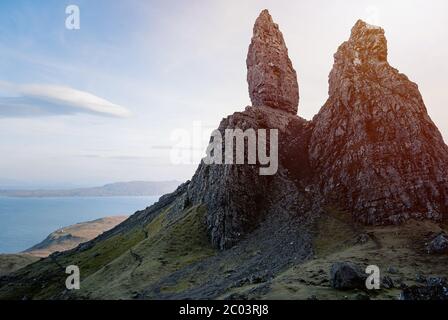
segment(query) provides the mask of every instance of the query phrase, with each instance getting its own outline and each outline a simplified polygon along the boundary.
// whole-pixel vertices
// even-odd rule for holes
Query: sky
[[[1,0],[0,9],[0,185],[52,187],[90,186],[119,181],[144,180],[185,180],[191,177],[201,156],[205,154],[206,139],[223,118],[250,105],[247,86],[245,61],[255,19],[263,8],[267,8],[283,32],[293,64],[298,74],[300,91],[299,115],[310,120],[328,98],[328,77],[337,47],[349,37],[352,26],[361,18],[386,30],[390,63],[418,84],[430,115],[447,140],[448,136],[447,110],[448,100],[445,76],[448,72],[448,2],[444,0],[421,1],[417,0],[372,1],[354,0],[245,1],[229,0],[204,1],[98,0]],[[66,29],[66,8],[76,4],[80,10],[80,30]]]

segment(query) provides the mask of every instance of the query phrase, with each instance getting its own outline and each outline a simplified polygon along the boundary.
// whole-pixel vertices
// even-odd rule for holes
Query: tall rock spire
[[[265,106],[283,110],[293,114],[297,114],[299,99],[299,91],[296,73],[288,56],[288,50],[278,25],[274,23],[271,16],[267,10],[263,10],[257,19],[254,26],[252,40],[250,45],[246,62],[248,71],[247,78],[252,105],[256,107]]]
[[[329,78],[329,98],[313,121],[314,127],[310,143],[310,160],[318,181],[319,189],[326,200],[354,214],[356,220],[370,224],[380,224],[399,223],[411,218],[440,220],[448,211],[448,148],[445,144],[439,131],[429,116],[417,85],[388,64],[387,57],[387,43],[383,29],[368,24],[360,20],[354,26],[349,40],[342,44],[334,56],[334,65]]]

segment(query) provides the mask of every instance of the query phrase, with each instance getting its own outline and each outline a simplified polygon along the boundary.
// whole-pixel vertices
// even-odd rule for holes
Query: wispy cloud
[[[0,117],[33,117],[53,115],[61,115],[82,113],[97,114],[95,115],[118,117],[126,117],[131,114],[127,109],[121,106],[87,92],[63,86],[36,84],[18,85],[7,82],[0,81],[0,93],[4,93],[0,98]]]

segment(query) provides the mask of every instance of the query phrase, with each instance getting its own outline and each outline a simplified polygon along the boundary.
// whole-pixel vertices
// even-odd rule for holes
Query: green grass
[[[39,258],[26,254],[0,254],[0,277],[16,271],[30,264],[39,260]]]
[[[328,207],[325,214],[321,217],[316,225],[315,237],[314,238],[313,245],[316,257],[325,256],[334,252],[340,250],[346,246],[348,242],[353,241],[357,233],[358,233],[351,221],[351,216],[347,213],[334,208]]]
[[[411,221],[401,226],[371,227],[361,228],[358,232],[354,232],[353,225],[341,212],[331,209],[319,220],[314,242],[316,253],[314,258],[302,264],[294,266],[275,278],[271,286],[270,293],[260,298],[267,299],[306,299],[314,295],[319,299],[355,299],[358,294],[366,294],[363,290],[341,291],[331,289],[329,281],[329,273],[332,263],[340,261],[349,261],[364,267],[368,265],[376,265],[380,267],[382,276],[389,275],[397,284],[400,280],[409,285],[416,284],[415,280],[417,273],[427,276],[448,276],[448,256],[429,255],[424,252],[424,237],[431,232],[437,232],[441,230],[441,226],[433,222],[427,221],[423,222]],[[397,299],[400,292],[398,288],[367,292],[371,299]],[[367,233],[371,236],[371,240],[364,244],[357,243],[356,239],[359,232]],[[388,274],[387,270],[391,266],[398,268],[398,274]]]
[[[86,279],[81,286],[86,289],[81,294],[96,298],[126,299],[131,297],[133,293],[142,291],[155,283],[162,278],[190,264],[215,254],[215,252],[209,243],[205,225],[205,211],[203,207],[195,206],[183,212],[180,219],[175,221],[167,221],[168,211],[163,212],[158,218],[154,220],[145,228],[148,232],[148,238],[144,239],[127,251],[118,258],[102,268],[97,272]],[[160,290],[164,291],[177,292],[188,289],[192,283],[188,280],[183,280],[171,287],[165,287]]]

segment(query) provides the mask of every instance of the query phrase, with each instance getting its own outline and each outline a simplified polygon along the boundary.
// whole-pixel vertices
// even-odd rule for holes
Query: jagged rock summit
[[[299,99],[299,91],[296,73],[288,56],[288,51],[282,34],[277,24],[275,24],[268,10],[263,10],[256,21],[253,30],[253,35],[246,60],[248,72],[247,77],[252,105],[256,107],[265,106],[283,110],[293,114],[297,114]]]
[[[314,128],[310,143],[310,161],[315,172],[316,188],[327,203],[331,203],[353,214],[356,220],[368,224],[396,224],[412,218],[440,220],[447,211],[448,199],[448,150],[439,131],[428,115],[426,108],[417,85],[388,64],[387,57],[388,48],[383,29],[368,24],[360,20],[354,26],[349,40],[341,45],[334,57],[334,65],[329,78],[329,99],[312,121]]]
[[[245,165],[200,165],[188,188],[187,198],[194,204],[207,206],[207,228],[213,245],[221,249],[230,248],[255,229],[266,217],[283,211],[289,215],[302,216],[312,211],[317,212],[327,205],[348,212],[359,222],[376,225],[399,224],[411,218],[441,220],[446,213],[448,202],[448,150],[439,131],[429,117],[418,87],[405,76],[389,65],[387,58],[388,50],[384,30],[359,20],[352,29],[350,39],[341,45],[334,57],[334,65],[329,77],[329,99],[312,121],[307,121],[297,116],[298,88],[296,73],[292,67],[282,35],[266,9],[256,21],[247,59],[249,89],[253,105],[224,119],[219,126],[221,133],[226,129],[277,129],[279,133],[279,173],[269,178],[259,176],[257,166]]]
[[[188,188],[188,199],[194,204],[201,204],[207,206],[207,228],[213,245],[221,249],[230,248],[250,232],[257,228],[260,222],[271,214],[287,214],[298,215],[297,207],[304,207],[304,201],[300,202],[300,196],[295,183],[296,175],[306,175],[308,167],[307,150],[301,150],[308,144],[304,140],[310,135],[301,133],[308,130],[306,121],[297,116],[299,93],[296,73],[292,66],[282,34],[267,10],[263,10],[255,23],[253,37],[248,51],[247,64],[248,70],[247,79],[253,105],[222,120],[218,129],[224,137],[225,129],[240,129],[244,131],[248,129],[277,129],[279,134],[279,163],[278,174],[272,177],[263,177],[259,175],[259,165],[221,165],[201,163]],[[280,201],[283,201],[283,207],[279,208]]]

